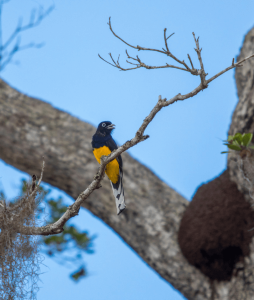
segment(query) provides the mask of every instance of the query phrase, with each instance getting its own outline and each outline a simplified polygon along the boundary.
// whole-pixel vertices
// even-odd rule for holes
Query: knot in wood
[[[127,141],[126,144],[127,147],[131,147],[132,145],[131,141]]]
[[[100,178],[100,175],[97,173],[94,177],[93,179],[96,180]]]
[[[164,106],[164,102],[165,103],[167,99],[166,98],[162,99],[160,98],[158,101],[158,103],[160,107]]]
[[[206,80],[205,79],[203,83],[202,81],[202,88],[204,89],[208,88],[208,85]]]
[[[137,131],[136,136],[138,138],[140,138],[142,135],[140,131]]]
[[[199,75],[198,72],[198,70],[197,69],[193,69],[190,71],[192,75],[197,75],[195,76]]]
[[[149,135],[144,135],[142,139],[144,141],[150,137]]]
[[[40,228],[41,234],[42,235],[47,236],[53,234],[54,234],[54,230],[51,228],[52,224],[48,224],[50,225],[46,225]]]
[[[70,213],[71,217],[78,215],[79,210],[80,208],[77,209],[77,211],[74,207],[74,204],[73,204],[69,206],[68,209]]]

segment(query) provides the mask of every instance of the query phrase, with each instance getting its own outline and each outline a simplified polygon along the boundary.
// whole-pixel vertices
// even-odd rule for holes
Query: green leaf
[[[252,139],[253,135],[254,134],[249,133],[246,134],[245,133],[242,139],[243,144],[245,147],[249,147],[248,146],[250,143]]]
[[[242,134],[240,133],[236,133],[233,137],[233,139],[235,139],[239,137],[242,138]]]
[[[240,146],[231,144],[227,146],[229,147],[227,148],[229,148],[236,151],[241,151],[242,150]]]
[[[236,133],[234,137],[233,136],[233,141],[239,143],[237,144],[241,145],[242,141],[243,138],[241,133]]]
[[[241,142],[239,142],[236,140],[234,140],[232,144],[238,146],[242,145],[241,144]]]
[[[254,149],[254,145],[250,146],[249,147],[249,148]]]
[[[234,137],[231,135],[229,135],[227,141],[229,141],[233,140]]]
[[[221,154],[228,153],[230,152],[228,151],[225,151],[221,152]]]
[[[71,278],[75,281],[77,281],[81,278],[86,276],[86,272],[84,268],[85,267],[81,267],[80,269],[70,275]]]

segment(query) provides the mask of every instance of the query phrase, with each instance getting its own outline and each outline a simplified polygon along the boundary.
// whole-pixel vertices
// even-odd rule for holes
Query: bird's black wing
[[[126,207],[124,197],[124,192],[122,180],[123,178],[122,163],[122,159],[120,154],[117,158],[116,158],[119,164],[119,177],[118,182],[114,184],[114,183],[111,182],[111,184],[116,203],[117,210],[117,214],[120,214],[125,208]],[[105,143],[106,146],[112,151],[117,149],[118,148],[115,142],[111,136],[111,139],[107,140]]]
[[[111,139],[107,140],[105,143],[106,146],[112,151],[117,149],[118,148],[115,142],[111,136]],[[122,169],[122,164],[123,166],[121,155],[120,155],[116,158],[118,162],[121,169]]]

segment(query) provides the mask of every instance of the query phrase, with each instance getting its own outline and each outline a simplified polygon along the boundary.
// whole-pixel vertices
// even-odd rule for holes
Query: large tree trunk
[[[251,288],[245,289],[246,284],[242,270],[228,282],[213,283],[197,269],[188,263],[183,256],[179,247],[177,235],[183,213],[188,205],[188,201],[169,187],[147,168],[135,160],[129,155],[124,152],[124,180],[127,208],[120,216],[116,216],[114,200],[108,180],[104,179],[103,188],[94,192],[84,204],[85,207],[115,230],[151,267],[189,299],[211,299],[211,295],[216,299],[241,299],[241,294],[246,293],[247,299],[251,299]],[[43,156],[45,157],[46,166],[43,180],[48,183],[64,191],[75,199],[87,186],[91,181],[96,172],[98,165],[92,154],[91,139],[96,128],[64,112],[54,108],[48,103],[29,97],[10,87],[6,82],[0,79],[0,158],[9,164],[29,174],[35,174],[39,175]],[[248,273],[247,278],[252,280],[251,259],[246,258],[245,262]],[[244,118],[243,124],[249,124],[253,119],[253,108]],[[244,57],[254,52],[254,41],[245,50],[243,46]],[[243,106],[253,105],[254,98],[253,95],[244,100]],[[254,87],[248,87],[242,79],[241,83],[242,89],[249,89]],[[237,72],[243,72],[249,66],[248,62]],[[245,93],[239,91],[240,102]],[[233,120],[232,125],[233,132],[237,126]],[[239,104],[233,116],[237,116]],[[254,31],[252,30],[252,40]],[[254,255],[254,246],[252,251]]]

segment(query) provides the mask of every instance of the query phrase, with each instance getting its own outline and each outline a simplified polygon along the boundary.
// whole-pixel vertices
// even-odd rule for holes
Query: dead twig
[[[205,72],[203,63],[201,55],[202,47],[200,50],[199,45],[199,36],[196,40],[195,34],[196,33],[192,32],[194,39],[194,40],[196,44],[196,48],[193,49],[196,51],[198,57],[198,61],[199,59],[201,69],[197,71],[199,72],[198,73],[200,77],[202,85],[204,88],[208,88],[206,87],[208,86],[205,78],[207,74]]]
[[[39,189],[40,185],[42,181],[44,169],[45,167],[45,165],[44,156],[43,159],[41,173],[37,186],[36,183],[36,177],[37,176],[33,175],[33,180],[31,189],[31,193],[27,195],[26,195],[16,204],[10,207],[9,210],[11,212],[16,210],[20,208],[25,203],[23,202],[28,202],[35,197]]]
[[[98,55],[101,59],[112,66],[117,68],[122,71],[126,71],[136,69],[143,67],[147,69],[173,68],[189,72],[194,75],[198,75],[196,70],[192,65],[192,69],[182,60],[179,59],[175,56],[172,53],[169,49],[168,44],[168,39],[175,33],[173,33],[167,37],[166,34],[167,29],[165,27],[164,32],[164,39],[165,47],[166,49],[162,48],[162,50],[158,49],[141,47],[140,45],[135,46],[128,43],[116,34],[113,30],[111,22],[111,18],[109,18],[109,23],[108,23],[110,31],[112,32],[114,36],[120,40],[128,46],[139,51],[152,51],[161,53],[166,55],[170,57],[181,65],[184,67],[182,67],[173,65],[166,63],[165,65],[161,66],[151,66],[143,62],[139,59],[138,62],[140,63],[136,64],[136,67],[130,68],[124,68],[120,65],[119,60],[119,56],[117,62],[118,63],[116,63],[111,54],[110,52],[109,55],[113,63],[110,62],[101,57],[100,53]],[[127,54],[128,59],[136,60],[138,60],[132,57]],[[127,63],[134,64],[128,61],[127,61]]]

